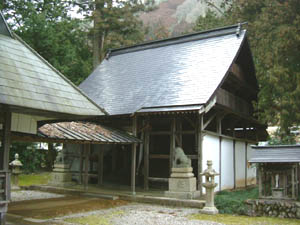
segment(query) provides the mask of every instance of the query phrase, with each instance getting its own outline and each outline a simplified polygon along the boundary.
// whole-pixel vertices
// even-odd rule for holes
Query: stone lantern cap
[[[204,172],[200,174],[200,175],[208,177],[218,176],[220,174],[216,172],[212,167],[212,160],[207,160],[207,164],[208,168],[204,170]]]
[[[22,167],[23,165],[21,161],[19,159],[19,155],[17,152],[15,155],[15,160],[14,160],[10,163],[9,164],[10,166],[17,167]]]

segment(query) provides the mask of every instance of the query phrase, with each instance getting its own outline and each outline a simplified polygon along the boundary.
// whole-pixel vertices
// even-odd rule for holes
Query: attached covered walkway
[[[39,142],[73,144],[77,144],[81,145],[80,150],[80,169],[79,173],[80,179],[80,183],[85,190],[88,190],[89,178],[97,176],[98,186],[102,186],[103,182],[104,172],[103,168],[104,162],[104,145],[135,145],[141,142],[140,140],[124,131],[122,131],[95,123],[79,121],[74,122],[63,122],[46,124],[39,128],[37,134],[27,134],[16,132],[12,132],[12,139],[16,141]],[[91,145],[95,145],[97,152],[98,159],[96,159],[97,163],[97,174],[90,174],[88,165],[91,157]],[[127,191],[131,192],[131,194],[135,194],[136,182],[135,183],[136,175],[136,157],[132,157],[131,164],[131,188],[127,187]],[[112,159],[114,164],[116,164],[116,158]],[[130,155],[136,155],[133,151]]]

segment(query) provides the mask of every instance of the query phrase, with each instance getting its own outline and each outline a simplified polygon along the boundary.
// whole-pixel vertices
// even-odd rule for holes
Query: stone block
[[[187,178],[194,177],[194,174],[192,173],[178,173],[172,172],[171,177],[172,178]]]
[[[172,168],[171,171],[173,173],[192,173],[193,172],[193,168],[191,167],[188,167],[184,168]]]
[[[174,192],[191,192],[196,191],[196,178],[194,177],[190,178],[169,178],[169,191]]]
[[[63,172],[65,173],[57,172],[52,172],[51,175],[51,179],[50,183],[53,184],[61,184],[67,182],[71,182],[72,178],[72,174],[70,173]]]
[[[200,197],[200,191],[186,192],[181,192],[175,191],[177,192],[170,191],[166,191],[165,194],[166,197],[168,197],[180,199],[194,199]]]

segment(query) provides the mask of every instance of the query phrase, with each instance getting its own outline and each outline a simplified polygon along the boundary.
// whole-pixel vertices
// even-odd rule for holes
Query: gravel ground
[[[97,222],[104,219],[103,224],[121,225],[132,225],[136,224],[149,225],[222,225],[224,224],[209,221],[205,221],[193,220],[188,219],[188,215],[199,213],[199,209],[188,208],[170,207],[163,206],[157,205],[134,203],[130,203],[130,204],[113,208],[107,209],[74,214],[67,216],[46,220],[41,220],[44,221],[40,224],[47,224],[74,225],[78,225],[78,223],[68,222],[65,220],[71,219],[75,219],[75,220],[91,216],[97,217]],[[37,191],[25,191],[15,191],[11,193],[12,197],[12,201],[17,201],[52,198],[64,197],[64,195],[50,193]],[[88,223],[88,225],[94,225],[94,223]]]
[[[12,191],[11,194],[11,198],[12,202],[28,200],[43,199],[55,198],[64,197],[64,195],[51,193],[46,192],[34,191],[29,191],[22,190],[18,191]]]
[[[132,225],[136,224],[149,225],[222,225],[224,224],[208,221],[190,220],[186,217],[191,214],[195,214],[199,212],[199,209],[185,208],[169,207],[156,205],[135,203],[131,203],[131,204],[114,208],[103,210],[89,212],[76,214],[71,215],[54,219],[48,222],[56,224],[72,225],[76,225],[79,223],[65,222],[70,218],[74,218],[79,219],[83,217],[94,216],[101,219],[97,220],[99,221],[104,219],[103,224],[121,225]],[[92,225],[94,223],[87,223]]]

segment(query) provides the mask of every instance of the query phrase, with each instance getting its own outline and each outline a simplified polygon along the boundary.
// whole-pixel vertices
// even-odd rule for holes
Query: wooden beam
[[[200,190],[200,194],[202,197],[202,176],[200,175],[202,172],[202,162],[203,156],[202,152],[203,138],[203,114],[199,114],[198,116],[197,123],[197,143],[198,161],[198,190]]]
[[[147,129],[145,132],[144,149],[144,188],[145,190],[149,190],[149,185],[148,181],[149,175],[149,145],[150,137],[149,132]]]
[[[227,91],[221,88],[219,88],[216,93],[217,98],[216,103],[226,108],[231,111],[236,113],[240,115],[248,116],[252,116],[253,110],[253,108],[251,104]]]
[[[148,179],[149,181],[160,182],[168,182],[169,178],[163,178],[153,177],[149,177]]]
[[[131,162],[131,190],[133,195],[137,194],[136,193],[135,191],[136,179],[136,150],[137,144],[135,143],[133,144],[132,145]],[[132,132],[133,136],[137,137],[137,118],[135,115],[132,119]]]
[[[170,153],[169,164],[169,173],[171,176],[171,170],[173,166],[173,162],[175,149],[176,145],[175,141],[176,139],[175,135],[176,129],[176,118],[173,118],[171,122],[171,129],[170,146],[170,150],[169,155]]]
[[[212,120],[216,117],[217,113],[213,113],[215,114],[211,115],[210,119],[209,117],[207,121],[206,120],[203,126],[203,130],[204,129],[210,124]]]
[[[103,173],[104,153],[103,148],[102,150],[101,145],[99,145],[98,154],[98,184],[100,187],[103,183]]]
[[[150,135],[171,135],[171,132],[169,131],[152,131],[148,133],[150,133]]]
[[[191,127],[196,129],[196,126],[193,120],[186,116],[184,116],[184,119],[189,123]]]
[[[150,154],[149,157],[151,159],[170,159],[170,155],[160,154]],[[198,155],[186,155],[188,158],[193,159],[198,159]]]

